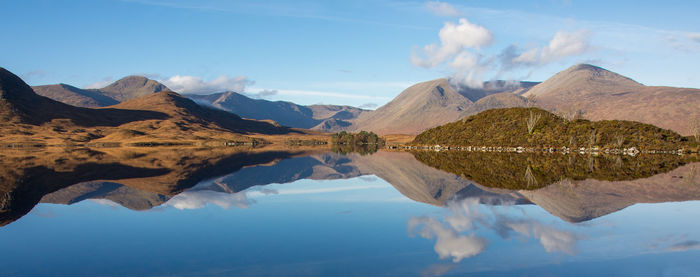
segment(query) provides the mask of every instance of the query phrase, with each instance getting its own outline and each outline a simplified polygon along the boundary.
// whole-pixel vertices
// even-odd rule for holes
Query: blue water
[[[100,190],[58,190],[82,201],[59,204],[64,198],[47,196],[27,214],[0,228],[0,276],[402,276],[700,276],[700,201],[696,201],[695,167],[689,165],[667,174],[664,178],[648,177],[655,182],[639,185],[621,182],[618,186],[650,191],[629,196],[610,190],[616,186],[598,186],[605,191],[591,192],[581,187],[597,183],[551,184],[572,192],[560,195],[568,199],[538,198],[541,207],[524,199],[516,200],[503,195],[522,193],[475,186],[450,174],[436,170],[414,160],[407,153],[385,153],[374,156],[341,156],[333,154],[291,158],[270,164],[246,167],[222,176],[208,176],[194,186],[146,208],[117,204],[104,195],[121,185],[112,183]],[[618,207],[608,202],[588,203],[608,195],[629,203]],[[567,217],[580,211],[593,212],[580,223]],[[132,188],[118,197],[139,196],[139,191]],[[590,197],[582,204],[568,203],[582,197]],[[657,203],[635,203],[641,197]],[[669,199],[692,199],[684,202],[665,202]],[[545,187],[536,195],[548,195]],[[557,206],[547,201],[563,200]],[[385,159],[381,164],[372,164],[377,159]],[[687,190],[687,195],[671,192]],[[669,191],[653,186],[667,186]],[[488,198],[482,191],[493,193]],[[459,191],[449,189],[458,185]]]
[[[388,183],[378,178],[354,178],[346,180],[300,180],[292,183],[267,185],[264,192],[258,186],[233,195],[222,192],[177,196],[160,206],[146,211],[132,211],[107,200],[87,200],[71,205],[39,204],[26,216],[0,230],[0,243],[4,250],[0,260],[0,274],[4,276],[23,275],[151,275],[186,276],[209,275],[232,276],[288,275],[363,276],[371,275],[408,276],[468,275],[489,276],[568,276],[586,276],[602,274],[609,276],[700,276],[700,201],[634,205],[615,213],[582,223],[568,223],[533,205],[488,206],[469,198],[450,202],[443,207],[414,202],[399,193]]]

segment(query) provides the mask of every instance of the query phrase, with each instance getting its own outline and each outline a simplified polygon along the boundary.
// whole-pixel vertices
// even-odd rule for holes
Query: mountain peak
[[[583,70],[600,71],[602,70],[607,71],[607,70],[601,67],[596,66],[591,64],[584,63],[580,63],[572,66],[565,70],[566,71],[576,71]]]
[[[545,81],[535,86],[523,95],[526,96],[542,96],[546,94],[560,94],[559,97],[566,98],[577,97],[583,94],[588,95],[611,94],[623,91],[627,91],[642,87],[643,85],[627,77],[600,67],[588,64],[578,64],[559,72]],[[572,90],[573,87],[581,89]]]
[[[166,86],[154,80],[152,80],[142,76],[132,75],[120,79],[105,87],[100,89],[102,93],[120,102],[130,99],[148,95],[154,93],[164,91],[171,91]]]

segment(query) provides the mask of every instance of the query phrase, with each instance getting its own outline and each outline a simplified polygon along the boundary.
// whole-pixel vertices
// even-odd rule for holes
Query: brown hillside
[[[578,110],[582,112],[584,118],[592,120],[631,120],[655,125],[663,128],[670,129],[684,135],[690,135],[690,125],[693,119],[699,117],[700,99],[700,89],[664,87],[652,87],[643,85],[623,76],[592,65],[580,64],[558,73],[549,79],[534,87],[523,96],[534,97],[537,106],[559,113],[570,114]]]
[[[349,130],[364,130],[373,131],[379,134],[401,133],[412,134],[421,132],[422,130],[457,120],[463,110],[467,108],[472,102],[449,85],[447,79],[437,79],[411,86],[387,104],[373,111],[361,114],[353,123]]]
[[[221,140],[248,141],[252,139],[242,135],[265,134],[306,134],[306,132],[279,126],[271,123],[244,119],[227,112],[203,107],[173,92],[162,92],[131,100],[115,106],[97,109],[75,107],[38,95],[18,77],[5,69],[0,69],[0,143],[72,144],[93,142],[158,143],[192,143],[198,141]]]

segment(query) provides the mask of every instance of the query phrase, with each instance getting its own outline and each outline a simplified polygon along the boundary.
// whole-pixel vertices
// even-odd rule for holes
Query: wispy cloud
[[[114,82],[114,79],[110,77],[106,77],[99,81],[95,82],[87,85],[83,88],[88,89],[96,89],[105,87],[109,85],[113,82]]]
[[[444,16],[449,17],[460,16],[461,14],[460,12],[456,10],[453,6],[448,3],[437,1],[428,1],[426,4],[426,8],[432,13],[439,16]]]
[[[378,100],[382,100],[384,101],[392,99],[389,97],[377,96],[357,94],[350,93],[330,92],[326,91],[306,90],[282,89],[276,89],[277,93],[276,95],[293,96],[312,96],[331,97],[349,99],[355,99]],[[252,88],[248,90],[252,93],[257,93],[266,89]]]
[[[692,240],[686,240],[688,241],[683,241],[675,244],[667,248],[671,251],[686,251],[691,250],[700,249],[700,241]]]
[[[155,6],[159,6],[171,8],[182,9],[239,14],[247,14],[268,16],[275,17],[281,17],[300,18],[334,22],[340,22],[371,25],[405,29],[421,29],[426,30],[426,27],[414,25],[370,19],[365,19],[357,17],[349,17],[341,15],[337,15],[333,10],[322,5],[310,5],[312,4],[297,1],[293,2],[278,2],[274,3],[258,2],[227,1],[215,2],[172,0],[121,0],[121,1]]]
[[[697,43],[700,43],[700,33],[691,33],[693,34],[688,34],[688,37],[693,41]]]
[[[513,58],[511,62],[515,64],[539,65],[548,63],[568,57],[582,54],[590,49],[590,31],[585,29],[574,32],[558,31],[546,46],[531,49],[524,52],[518,56]]]

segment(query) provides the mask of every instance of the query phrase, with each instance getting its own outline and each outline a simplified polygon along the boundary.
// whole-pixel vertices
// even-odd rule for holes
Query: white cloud
[[[584,29],[574,32],[558,31],[546,46],[538,48],[534,48],[526,51],[513,59],[513,63],[532,64],[545,64],[571,56],[579,55],[584,53],[590,49],[590,31]]]
[[[453,229],[432,218],[426,217],[410,218],[408,225],[409,231],[413,232],[417,231],[420,236],[427,239],[431,239],[436,238],[434,249],[441,259],[452,258],[453,263],[459,262],[463,259],[471,257],[479,254],[485,250],[487,243],[485,239],[472,236],[461,235]]]
[[[478,52],[484,47],[490,46],[493,41],[493,35],[491,31],[482,26],[471,23],[466,18],[460,18],[457,24],[448,21],[439,32],[440,45],[434,44],[425,45],[421,50],[413,49],[411,56],[411,61],[414,65],[426,68],[440,67],[445,65],[455,71],[450,81],[473,87],[482,87],[481,76],[485,66],[481,64],[481,56]]]
[[[374,109],[378,107],[379,105],[375,103],[367,103],[360,105],[359,108],[366,109]]]
[[[562,31],[556,32],[547,45],[522,51],[514,44],[506,48],[499,54],[492,54],[484,50],[492,45],[494,37],[491,31],[483,26],[472,23],[464,18],[459,18],[458,23],[448,22],[439,30],[440,44],[433,43],[420,48],[414,48],[409,59],[413,65],[426,68],[448,69],[452,72],[449,79],[452,84],[459,87],[464,86],[475,88],[482,88],[485,75],[493,72],[496,76],[520,66],[539,66],[570,57],[583,54],[591,49],[590,41],[591,31],[584,29],[572,32]]]
[[[93,202],[101,205],[110,207],[114,208],[118,208],[122,207],[121,205],[111,200],[102,198],[97,198],[99,199],[87,199],[91,202]]]
[[[243,93],[247,96],[253,98],[266,98],[270,96],[273,96],[278,94],[278,90],[271,90],[263,89],[265,90],[261,90],[255,93]]]
[[[441,221],[431,217],[414,217],[409,220],[408,225],[409,234],[418,233],[423,237],[429,239],[437,238],[434,250],[443,258],[452,257],[454,262],[476,255],[484,251],[487,244],[485,239],[475,237],[476,229],[491,230],[504,239],[514,233],[524,236],[536,238],[547,252],[561,252],[574,255],[576,251],[576,244],[579,238],[577,234],[550,226],[530,218],[523,214],[523,218],[515,219],[498,212],[485,213],[479,209],[480,203],[479,198],[467,198],[461,200],[449,201],[446,206],[448,213]]]
[[[536,221],[512,221],[505,224],[516,232],[526,236],[537,238],[547,252],[563,252],[572,255],[576,253],[576,243],[578,238],[575,234],[557,229],[550,226],[548,226]]]
[[[199,209],[204,207],[208,204],[213,204],[225,209],[232,207],[247,208],[256,201],[248,198],[245,192],[232,193],[232,194],[207,190],[200,190],[196,191],[185,191],[175,196],[163,205],[171,206],[179,210],[192,209]]]
[[[227,91],[244,92],[247,86],[254,84],[254,82],[250,80],[245,76],[241,76],[229,77],[225,75],[222,75],[214,79],[207,81],[200,77],[194,76],[188,76],[177,75],[161,81],[161,82],[174,91],[181,93],[198,93],[203,94]]]
[[[464,18],[460,18],[457,24],[450,22],[446,22],[442,29],[439,31],[440,45],[430,44],[423,47],[421,51],[413,51],[411,58],[411,62],[415,65],[427,68],[438,66],[456,57],[468,49],[473,49],[477,50],[492,43],[493,37],[492,32],[482,26],[471,23]]]
[[[460,12],[456,10],[453,6],[448,3],[446,3],[438,1],[428,1],[426,4],[426,8],[431,12],[436,15],[441,16],[445,16],[449,17],[454,16],[460,16],[461,14]]]

